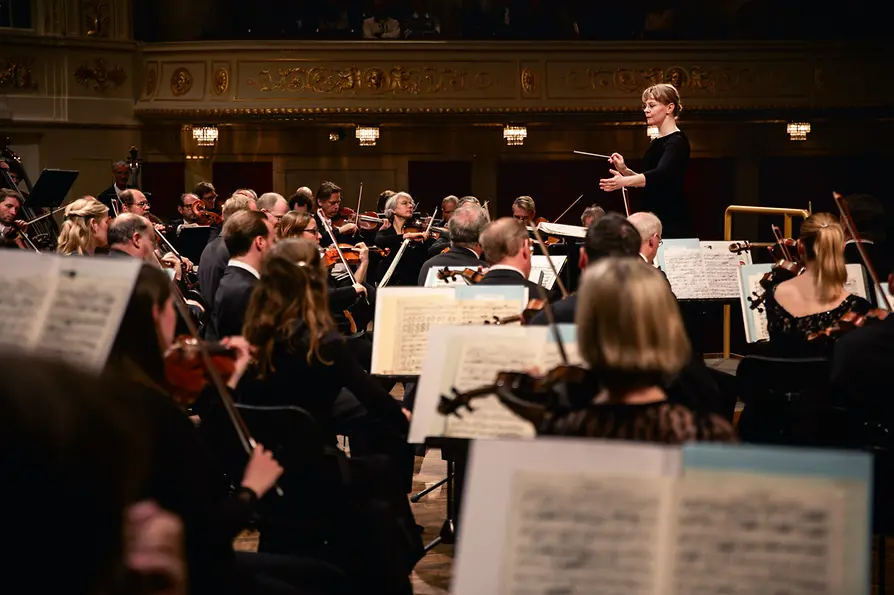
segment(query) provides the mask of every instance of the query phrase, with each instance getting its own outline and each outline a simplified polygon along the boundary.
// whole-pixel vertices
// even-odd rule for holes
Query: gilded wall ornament
[[[193,78],[190,72],[186,68],[180,67],[174,71],[171,77],[171,90],[173,95],[178,97],[187,94],[192,89],[193,83]]]
[[[146,76],[145,85],[145,95],[149,96],[153,95],[156,89],[158,76],[156,68],[153,67],[148,69]]]
[[[213,88],[215,95],[221,95],[225,94],[229,86],[229,74],[227,70],[223,68],[220,68],[215,71],[213,81]]]
[[[107,0],[83,0],[80,5],[82,17],[83,34],[93,37],[104,38],[109,37],[109,5]]]
[[[247,84],[256,87],[262,92],[277,92],[367,95],[431,95],[441,93],[457,93],[483,90],[493,85],[493,78],[488,72],[474,72],[452,68],[420,67],[405,67],[397,65],[389,69],[376,67],[335,69],[323,66],[306,68],[302,67],[259,70],[256,77],[248,79]]]
[[[678,88],[710,93],[735,91],[739,89],[743,81],[749,81],[753,76],[751,69],[722,67],[705,69],[700,67],[684,68],[675,66],[668,68],[657,67],[641,69],[633,69],[627,68],[571,70],[565,77],[565,85],[575,90],[601,90],[610,89],[625,92],[636,92],[654,84],[665,83],[672,84]]]
[[[78,84],[85,86],[92,84],[94,90],[103,93],[111,86],[119,87],[123,84],[127,77],[126,73],[120,66],[116,65],[110,68],[103,58],[97,58],[94,62],[95,66],[92,69],[87,62],[77,68],[73,74]]]
[[[0,59],[0,88],[10,88],[24,90],[33,90],[37,89],[37,83],[33,78],[32,68],[33,66],[33,59],[17,57],[5,57]]]
[[[522,90],[527,94],[537,94],[539,85],[538,84],[537,76],[534,70],[530,68],[523,68],[521,72],[521,82]]]

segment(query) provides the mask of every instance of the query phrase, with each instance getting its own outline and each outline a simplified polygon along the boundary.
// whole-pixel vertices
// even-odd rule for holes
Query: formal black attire
[[[242,328],[250,299],[258,280],[256,276],[246,269],[232,265],[228,265],[221,280],[212,305],[211,323],[205,337],[210,341],[215,341],[230,336],[237,336],[242,334]]]
[[[332,224],[332,230],[338,242],[353,245],[361,241],[369,241],[362,230],[358,230],[357,235],[347,234],[340,234],[335,226]],[[314,213],[313,216],[321,235],[320,246],[325,248],[332,244],[332,240],[325,228],[324,224],[321,219],[318,213]]]
[[[806,316],[796,317],[791,314],[775,300],[775,287],[767,290],[764,304],[767,316],[767,327],[770,339],[769,352],[780,357],[830,357],[836,337],[820,336],[812,340],[807,340],[810,335],[826,329],[835,324],[847,312],[852,311],[863,315],[871,309],[871,305],[865,298],[850,294],[836,307],[828,311]]]
[[[836,388],[852,398],[853,404],[863,400],[879,400],[890,401],[887,396],[890,384],[890,367],[894,361],[894,316],[881,321],[875,321],[841,336],[835,343],[832,361],[831,380]],[[894,410],[888,406],[889,412]]]
[[[483,260],[472,250],[464,247],[454,246],[447,251],[441,254],[440,253],[425,261],[420,271],[417,282],[417,286],[424,286],[428,272],[431,268],[442,269],[445,267],[468,267],[474,269],[481,267],[486,267],[489,265]]]
[[[428,258],[428,248],[433,241],[410,241],[401,258],[388,284],[390,286],[416,286],[420,269]],[[387,248],[391,251],[388,256],[379,263],[375,279],[381,280],[394,260],[403,242],[402,234],[398,235],[393,226],[377,232],[375,241],[375,245],[381,248]]]
[[[118,194],[116,190],[115,184],[113,184],[98,195],[96,198],[109,208],[110,215],[114,216],[114,210],[112,206],[112,200],[118,198]],[[136,186],[127,185],[125,189],[136,189]]]
[[[199,289],[206,301],[213,306],[214,298],[230,257],[229,252],[222,237],[218,237],[207,244],[196,264],[198,268]]]
[[[521,273],[515,270],[505,269],[494,269],[492,266],[477,285],[482,286],[523,286],[529,288],[529,299],[540,299],[540,294],[538,285],[523,277]]]
[[[646,180],[646,185],[642,189],[637,210],[652,212],[661,220],[664,238],[675,238],[694,237],[690,211],[684,195],[683,189],[686,169],[690,158],[690,143],[681,130],[668,135],[653,140],[643,159],[642,172]]]

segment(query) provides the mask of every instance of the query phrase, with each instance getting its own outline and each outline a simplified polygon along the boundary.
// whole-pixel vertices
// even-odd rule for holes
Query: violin
[[[502,318],[494,316],[492,321],[485,321],[484,324],[489,324],[502,325],[518,322],[525,324],[529,323],[532,318],[546,307],[547,303],[547,299],[532,298],[528,303],[520,314]]]
[[[873,323],[885,320],[891,312],[883,309],[876,308],[863,313],[859,313],[853,310],[846,311],[834,324],[827,328],[816,332],[810,333],[807,338],[809,342],[823,338],[837,339],[840,336],[846,333],[861,327],[868,323]]]
[[[445,266],[444,269],[437,271],[437,278],[450,282],[457,282],[457,278],[461,279],[468,285],[474,285],[480,282],[484,275],[483,267],[480,266],[476,269],[466,268],[460,271],[452,270]]]
[[[360,264],[360,254],[361,250],[349,244],[339,244],[338,247],[341,251],[346,261],[349,266],[355,266]],[[337,250],[334,245],[331,245],[324,250],[322,255],[325,266],[330,269],[341,261]],[[383,257],[387,257],[390,253],[390,248],[368,247],[368,251]]]
[[[770,272],[764,274],[759,282],[763,291],[759,294],[752,291],[752,296],[748,298],[750,309],[762,312],[762,308],[770,291],[778,284],[796,277],[803,273],[805,269],[804,264],[800,262],[800,255],[798,251],[798,241],[790,238],[783,238],[779,228],[773,224],[772,229],[777,242],[768,248],[774,262]]]
[[[193,203],[192,205],[192,209],[200,224],[207,225],[222,225],[222,216],[213,211],[208,211],[204,202],[200,200]]]
[[[164,359],[166,379],[176,400],[183,406],[192,405],[211,382],[208,369],[205,365],[198,339],[186,335],[175,341],[165,354]],[[220,343],[204,342],[204,346],[210,356],[215,369],[225,383],[234,374],[237,351]]]

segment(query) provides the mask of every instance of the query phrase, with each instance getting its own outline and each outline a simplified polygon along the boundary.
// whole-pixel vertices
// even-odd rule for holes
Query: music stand
[[[187,258],[194,263],[199,263],[201,255],[210,238],[211,232],[211,227],[207,226],[199,226],[195,227],[182,227],[179,232],[171,242],[182,256]]]
[[[37,207],[46,208],[51,210],[59,206],[68,194],[79,175],[79,171],[73,170],[44,169],[27,198],[27,204],[29,208]]]

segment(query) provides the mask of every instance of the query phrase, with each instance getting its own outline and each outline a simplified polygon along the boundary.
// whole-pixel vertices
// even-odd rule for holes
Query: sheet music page
[[[863,265],[859,263],[851,263],[846,265],[847,275],[847,279],[844,286],[845,290],[852,294],[868,299],[869,293],[867,290],[867,275],[864,271]]]
[[[752,263],[750,252],[746,251],[739,255],[729,251],[730,242],[722,241],[702,241],[700,243],[706,283],[705,291],[708,297],[715,299],[725,298],[732,299],[739,297],[738,274],[738,266]]]
[[[35,347],[56,281],[57,258],[29,252],[8,249],[3,256],[2,263],[3,282],[0,286],[0,303],[4,311],[8,313],[0,327],[0,345],[29,349]]]
[[[844,542],[846,511],[846,494],[843,483],[826,480],[710,472],[684,475],[677,487],[673,514],[676,524],[672,582],[675,594],[722,593],[808,595],[839,595],[844,593]]]
[[[545,222],[542,222],[537,225],[537,230],[545,234],[563,237],[580,238],[586,238],[587,227]]]
[[[548,290],[552,290],[556,281],[556,277],[551,268],[546,255],[532,255],[531,264],[531,271],[529,275],[528,280],[534,283],[539,283],[541,272],[543,275],[542,286]],[[552,262],[556,269],[560,274],[567,261],[567,256],[551,256]]]
[[[476,324],[488,322],[521,314],[522,308],[517,300],[500,299],[477,299],[461,300],[457,302],[458,308],[456,324]]]
[[[398,323],[394,325],[393,348],[390,371],[383,372],[386,374],[407,375],[419,374],[427,347],[428,331],[431,326],[449,324],[458,324],[460,311],[456,301],[439,297],[429,299],[424,298],[405,298],[394,300]]]
[[[40,352],[59,358],[94,372],[100,372],[104,367],[125,311],[142,262],[134,259],[60,257],[56,290],[52,296],[37,347]]]
[[[705,268],[703,263],[701,250],[695,249],[673,247],[667,246],[664,251],[664,272],[671,286],[672,291],[678,299],[704,299],[709,296],[710,290],[708,286]]]
[[[536,343],[516,338],[486,339],[482,337],[474,337],[462,345],[453,384],[458,391],[464,392],[493,384],[498,373],[504,371],[527,372],[541,348]],[[473,412],[463,409],[459,416],[447,415],[444,436],[458,438],[507,437],[534,437],[536,432],[533,426],[501,404],[496,394],[472,401]]]
[[[541,373],[545,373],[561,365],[564,365],[559,349],[558,344],[554,341],[551,332],[537,361],[537,366]],[[563,345],[568,361],[568,365],[575,366],[584,366],[584,361],[579,351],[577,341],[563,341]]]
[[[501,594],[506,595],[579,595],[659,595],[663,586],[656,584],[662,556],[661,545],[662,517],[672,496],[668,478],[602,477],[529,472],[517,472],[512,479],[509,504],[505,555],[503,560]]]

